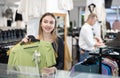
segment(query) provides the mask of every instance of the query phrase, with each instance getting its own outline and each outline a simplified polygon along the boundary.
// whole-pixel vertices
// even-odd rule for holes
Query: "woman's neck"
[[[53,42],[52,35],[49,33],[43,33],[43,40],[51,42]]]

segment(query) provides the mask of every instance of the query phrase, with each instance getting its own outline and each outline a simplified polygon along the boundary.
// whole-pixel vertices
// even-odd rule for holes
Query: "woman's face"
[[[44,33],[50,33],[54,30],[55,26],[55,19],[51,16],[45,16],[42,21],[41,26]]]

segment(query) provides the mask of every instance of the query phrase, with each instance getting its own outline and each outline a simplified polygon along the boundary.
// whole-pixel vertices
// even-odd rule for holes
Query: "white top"
[[[73,8],[73,0],[58,0],[58,6],[60,9],[67,10],[72,10]]]
[[[86,21],[88,17],[88,16],[90,13],[88,6],[88,5],[92,4],[92,3],[96,5],[97,6],[93,9],[95,10],[92,12],[96,14],[99,21],[103,21],[100,23],[99,23],[96,25],[94,26],[96,26],[95,29],[95,30],[99,30],[95,32],[97,33],[96,36],[97,34],[100,35],[101,38],[101,29],[102,31],[102,36],[104,39],[106,32],[106,25],[105,27],[106,23],[106,12],[104,4],[105,6],[105,0],[86,0],[86,5],[85,12],[84,21]],[[99,24],[99,26],[97,25]]]
[[[39,18],[40,16],[46,12],[46,0],[20,0],[20,3],[18,9],[18,13],[21,13],[23,15],[23,19],[26,23],[27,22],[31,19],[35,18]]]
[[[79,40],[79,47],[86,50],[93,50],[94,49],[95,41],[93,34],[92,26],[91,26],[87,23],[85,23],[82,27],[80,31]]]

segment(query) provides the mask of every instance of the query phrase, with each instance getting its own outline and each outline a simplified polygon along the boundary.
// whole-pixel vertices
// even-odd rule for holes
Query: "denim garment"
[[[89,55],[89,51],[85,51],[84,54],[80,54],[80,57],[79,62],[80,62],[86,59]],[[80,52],[82,50],[80,47]]]

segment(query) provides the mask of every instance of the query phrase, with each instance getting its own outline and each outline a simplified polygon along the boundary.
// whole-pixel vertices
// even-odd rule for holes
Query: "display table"
[[[58,70],[57,70],[55,74],[51,75],[44,76],[46,75],[43,76],[45,77],[42,77],[43,75],[36,73],[28,73],[15,71],[11,71],[7,70],[7,65],[5,64],[0,64],[0,78],[114,78],[111,76],[96,74],[85,73],[75,72],[71,73],[70,71]],[[120,77],[113,77],[116,78],[120,78]],[[29,68],[31,67],[26,67]],[[21,76],[23,77],[20,77]]]

